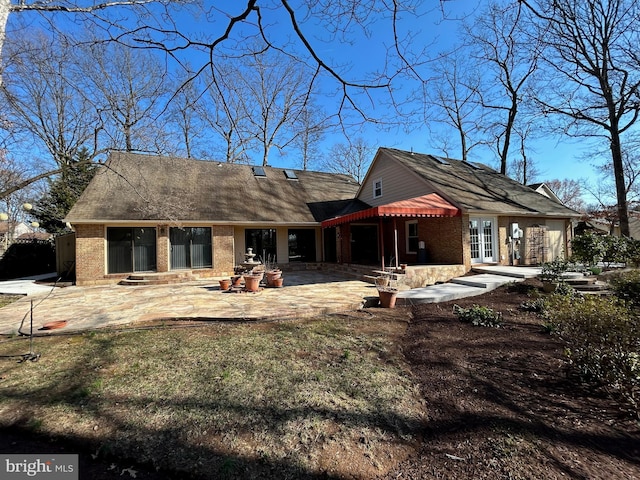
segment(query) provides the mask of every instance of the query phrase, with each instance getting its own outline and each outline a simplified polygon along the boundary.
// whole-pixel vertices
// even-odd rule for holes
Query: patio
[[[239,321],[274,320],[317,315],[326,312],[346,311],[360,308],[369,296],[377,300],[377,292],[374,285],[338,274],[313,271],[284,272],[284,288],[266,288],[256,293],[229,293],[221,291],[217,279],[180,284],[136,287],[116,285],[106,286],[54,288],[47,292],[31,295],[0,309],[0,334],[16,334],[24,318],[23,332],[28,332],[31,300],[34,306],[33,319],[34,332],[39,334],[58,333],[128,325],[172,319],[184,319],[214,321]],[[44,332],[38,330],[44,323],[66,320],[68,324],[62,329]]]

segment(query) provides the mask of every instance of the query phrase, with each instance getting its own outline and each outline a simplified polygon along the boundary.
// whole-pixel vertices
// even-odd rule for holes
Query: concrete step
[[[525,278],[511,276],[488,274],[478,274],[464,277],[457,277],[451,280],[452,283],[474,287],[482,288],[486,290],[492,290],[501,286],[502,285],[516,281],[521,281]]]

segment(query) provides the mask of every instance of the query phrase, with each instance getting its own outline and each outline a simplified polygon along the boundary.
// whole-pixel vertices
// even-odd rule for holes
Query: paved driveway
[[[214,320],[246,320],[269,319],[310,316],[325,312],[345,311],[359,308],[367,297],[377,297],[377,291],[372,284],[333,274],[303,271],[284,274],[285,288],[266,288],[257,293],[229,293],[220,291],[217,279],[183,284],[156,286],[111,286],[51,288],[43,292],[31,295],[0,309],[0,334],[16,334],[24,318],[23,332],[28,332],[31,300],[34,306],[33,315],[34,331],[40,333],[39,329],[43,324],[54,321],[67,320],[67,326],[51,332],[67,332],[130,324],[154,320],[180,318]]]

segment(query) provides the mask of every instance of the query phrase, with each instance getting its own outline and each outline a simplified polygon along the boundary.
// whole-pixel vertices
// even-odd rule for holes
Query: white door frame
[[[483,263],[493,263],[497,262],[498,255],[497,242],[498,238],[497,217],[492,217],[469,216],[470,251],[471,261],[472,264]],[[475,228],[472,227],[475,221],[476,223]]]

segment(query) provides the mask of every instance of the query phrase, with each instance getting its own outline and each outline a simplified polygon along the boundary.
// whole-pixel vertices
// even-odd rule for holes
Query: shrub
[[[562,281],[562,275],[570,269],[571,263],[568,261],[559,257],[558,257],[552,261],[543,263],[541,266],[541,272],[539,276],[542,281],[554,282],[558,282]]]
[[[534,312],[537,313],[541,313],[545,311],[545,302],[544,298],[540,297],[538,299],[525,301],[520,304],[520,309],[524,311]]]
[[[495,312],[492,308],[477,305],[473,305],[472,307],[466,309],[454,304],[454,313],[456,314],[460,321],[470,323],[475,326],[498,327],[502,326],[502,312]]]
[[[601,261],[604,256],[606,251],[606,247],[603,239],[604,235],[598,235],[588,232],[581,235],[575,236],[571,242],[572,252],[572,258],[577,262],[583,263],[590,266],[594,265]]]
[[[609,281],[611,288],[617,297],[623,300],[631,303],[636,306],[640,305],[640,270],[635,269],[628,271],[624,271],[610,277]]]
[[[566,345],[565,354],[571,367],[584,380],[598,383],[621,394],[625,400],[629,402],[638,414],[638,396],[640,389],[640,320],[624,302],[614,297],[606,298],[593,296],[573,297],[554,295],[548,300],[551,319],[557,326],[557,333]]]

